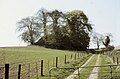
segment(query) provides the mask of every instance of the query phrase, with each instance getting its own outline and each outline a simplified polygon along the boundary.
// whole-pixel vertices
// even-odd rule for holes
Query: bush
[[[114,50],[115,47],[113,45],[109,45],[107,48],[108,51]]]

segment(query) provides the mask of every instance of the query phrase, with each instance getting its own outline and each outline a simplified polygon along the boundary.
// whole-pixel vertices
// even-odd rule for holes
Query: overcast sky
[[[13,46],[26,45],[17,37],[19,36],[17,32],[16,31],[16,22],[17,22],[23,18],[25,17],[34,15],[40,8],[44,8],[48,10],[52,10],[57,9],[63,11],[80,10],[84,11],[84,12],[88,17],[91,23],[95,25],[96,26],[92,26],[95,28],[96,32],[103,34],[106,33],[112,33],[114,40],[115,41],[111,44],[118,45],[120,45],[120,21],[120,0],[0,0],[0,46]]]

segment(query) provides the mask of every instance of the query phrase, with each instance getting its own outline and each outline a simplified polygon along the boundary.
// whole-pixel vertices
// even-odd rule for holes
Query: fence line
[[[81,72],[80,74],[79,69],[80,68],[89,68],[100,67],[98,68],[103,67],[109,67],[110,69],[110,71],[108,72],[99,72],[99,73],[100,74],[109,73],[110,74],[110,78],[108,79],[113,79],[114,78],[113,73],[120,73],[120,71],[117,71],[113,72],[112,67],[116,67],[120,66],[120,64],[116,65],[110,65],[96,66],[87,66],[81,67],[82,66],[71,67],[60,67],[58,68],[54,67],[50,69],[49,74],[50,79],[53,77],[61,75],[59,76],[69,75],[64,73],[65,74],[55,74],[57,75],[53,74],[52,75],[52,70],[57,70],[64,69],[68,70],[66,69],[70,70],[68,69],[74,69],[78,70],[79,73],[78,74],[74,74],[74,75],[78,75],[79,79],[80,79]],[[85,72],[84,71],[82,75],[86,76],[84,75],[86,74],[94,74],[98,73],[98,72],[89,73]],[[120,74],[119,77],[120,79]],[[115,79],[117,79],[116,77]]]
[[[49,72],[49,69],[52,67],[59,67],[63,65],[68,64],[67,62],[70,61],[75,60],[81,56],[76,56],[80,54],[74,53],[74,54],[70,54],[69,56],[67,55],[62,56],[64,57],[59,57],[53,58],[53,61],[47,60],[48,61],[44,60],[38,61],[37,62],[25,63],[21,64],[23,63],[15,63],[9,64],[5,64],[5,68],[4,66],[0,66],[0,79],[5,79],[3,78],[8,79],[30,79],[34,76],[36,76],[36,78],[40,78],[38,77],[46,75],[46,71]]]
[[[38,78],[45,75],[48,76],[49,70],[50,68],[55,67],[59,68],[67,64],[69,64],[69,62],[79,60],[80,60],[85,56],[81,53],[75,53],[73,54],[65,55],[62,57],[54,57],[53,59],[41,60],[35,62],[23,64],[19,63],[21,64],[9,64],[9,68],[8,69],[4,71],[4,67],[5,69],[7,68],[3,66],[2,68],[0,65],[0,78],[3,78],[7,75],[9,76],[5,78],[8,79],[8,78],[11,79],[32,79],[34,77]],[[113,58],[114,63],[116,61],[117,64],[119,64],[119,59],[114,57]],[[6,72],[5,74],[3,73]],[[88,56],[87,54],[86,56]],[[7,72],[8,74],[6,74]],[[53,61],[50,61],[51,60]],[[10,71],[7,71],[8,70]]]

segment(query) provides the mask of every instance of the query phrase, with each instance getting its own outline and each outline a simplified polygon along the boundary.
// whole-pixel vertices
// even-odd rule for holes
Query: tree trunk
[[[100,47],[98,40],[97,42],[97,48],[99,51],[99,45]]]

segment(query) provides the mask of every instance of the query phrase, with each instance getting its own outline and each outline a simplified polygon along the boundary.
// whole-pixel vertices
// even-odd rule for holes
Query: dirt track
[[[67,79],[74,79],[77,75],[75,74],[78,74],[78,70],[75,71],[75,72],[66,78]],[[80,67],[83,67],[85,66],[90,62],[94,55],[93,55],[86,61],[87,62]],[[80,72],[82,68],[79,68],[79,72]]]
[[[98,79],[98,70],[99,68],[98,67],[94,67],[88,79]],[[95,66],[98,66],[100,62],[99,63],[100,53],[97,58],[97,60]]]

